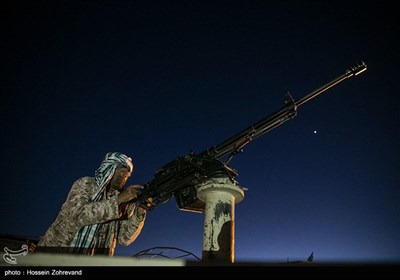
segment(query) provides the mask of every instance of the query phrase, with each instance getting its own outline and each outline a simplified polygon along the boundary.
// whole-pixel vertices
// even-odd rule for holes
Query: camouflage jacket
[[[95,249],[89,254],[92,255],[101,253],[113,256],[117,242],[124,246],[130,245],[139,235],[143,227],[147,211],[132,204],[122,212],[117,202],[118,191],[104,197],[102,201],[91,202],[91,198],[96,191],[96,185],[94,177],[84,177],[75,181],[56,219],[39,241],[38,247],[68,248],[77,232],[81,227],[92,224],[102,224],[95,238]]]

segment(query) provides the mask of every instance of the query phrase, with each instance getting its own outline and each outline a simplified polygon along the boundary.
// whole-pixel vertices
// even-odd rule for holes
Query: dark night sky
[[[198,153],[221,142],[282,107],[286,91],[298,99],[345,72],[349,66],[361,59],[368,64],[367,71],[338,85],[300,108],[297,117],[251,143],[229,164],[239,172],[237,180],[241,186],[248,188],[243,201],[235,206],[235,261],[270,261],[304,260],[314,251],[314,261],[400,261],[400,236],[399,65],[398,21],[392,13],[396,6],[384,1],[249,1],[29,1],[1,1],[1,99],[2,154],[1,167],[2,181],[0,233],[36,237],[40,236],[54,220],[73,182],[81,176],[92,176],[107,152],[120,151],[134,158],[135,171],[127,184],[144,184],[152,179],[155,172],[168,162],[193,150]],[[148,213],[145,227],[135,243],[128,247],[118,247],[116,255],[131,256],[142,250],[157,246],[177,247],[201,257],[204,214],[180,211],[172,199]]]

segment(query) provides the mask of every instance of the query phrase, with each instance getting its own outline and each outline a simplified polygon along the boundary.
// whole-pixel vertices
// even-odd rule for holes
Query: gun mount
[[[203,212],[205,205],[197,197],[197,188],[204,182],[213,178],[228,178],[236,186],[235,178],[239,173],[227,165],[236,154],[242,152],[244,147],[252,141],[289,120],[293,118],[297,115],[297,108],[336,85],[349,78],[355,76],[367,70],[367,65],[361,61],[353,65],[341,75],[298,100],[294,100],[290,94],[286,95],[284,107],[271,114],[224,141],[198,154],[191,152],[168,163],[155,173],[154,178],[144,185],[144,189],[133,201],[150,210],[167,201],[174,196],[177,202],[177,205],[180,210],[196,212]],[[227,156],[226,162],[221,160]]]

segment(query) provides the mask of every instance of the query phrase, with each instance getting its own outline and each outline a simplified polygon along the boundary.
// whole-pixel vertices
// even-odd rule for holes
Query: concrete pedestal
[[[234,263],[234,231],[235,227],[234,220],[234,216],[235,204],[243,200],[244,196],[244,192],[239,186],[235,185],[227,178],[212,178],[197,189],[197,195],[198,199],[205,203],[205,214],[203,240],[202,262],[225,263]]]

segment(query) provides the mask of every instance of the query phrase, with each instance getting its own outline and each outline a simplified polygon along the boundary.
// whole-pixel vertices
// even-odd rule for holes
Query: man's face
[[[120,165],[116,167],[116,169],[113,177],[110,182],[112,191],[113,190],[121,190],[132,173],[129,169],[130,168]]]

